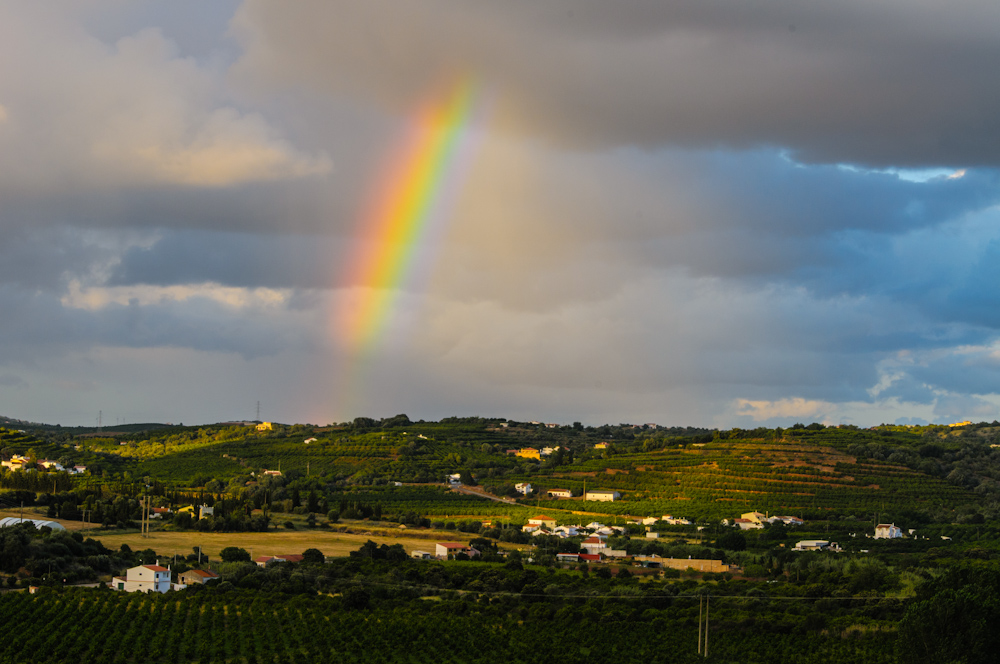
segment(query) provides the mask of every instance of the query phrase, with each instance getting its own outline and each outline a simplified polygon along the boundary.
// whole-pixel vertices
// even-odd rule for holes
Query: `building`
[[[154,592],[165,593],[172,588],[179,589],[184,586],[171,584],[171,569],[156,565],[141,565],[127,570],[125,577],[114,577],[110,583],[110,587],[114,590],[129,592]]]
[[[201,505],[199,512],[199,519],[205,518],[209,516],[214,516],[214,507],[205,505]]]
[[[314,437],[310,437],[310,438],[305,439],[304,443],[307,444],[314,442],[318,442],[318,439]]]
[[[211,570],[193,569],[179,575],[179,583],[186,585],[204,585],[220,578],[219,574]]]
[[[87,467],[84,465],[76,465],[67,471],[71,474],[83,474],[87,471]]]
[[[792,549],[796,551],[815,551],[827,549],[830,545],[830,541],[818,540],[804,540],[798,542]]]
[[[902,529],[892,524],[878,524],[875,529],[874,539],[885,539],[902,538]]]
[[[573,493],[568,489],[551,489],[547,492],[549,496],[557,498],[571,498]]]
[[[520,448],[516,454],[519,457],[540,460],[540,451],[535,448]]]
[[[598,536],[592,536],[585,539],[581,544],[581,549],[586,550],[586,552],[592,554],[599,553],[605,550],[607,547],[606,543]]]
[[[733,520],[733,524],[739,527],[743,530],[758,529],[763,529],[763,524],[753,521],[749,519],[741,518],[737,518]]]
[[[575,563],[579,562],[579,554],[573,553],[557,553],[556,556],[557,561],[563,563]]]
[[[532,492],[532,488],[530,483],[516,483],[515,486],[515,490],[523,495],[528,495]]]
[[[608,448],[609,444],[606,442],[599,442],[594,445],[594,449],[597,450],[604,450]]]
[[[22,523],[30,523],[34,525],[37,530],[45,527],[51,528],[53,531],[58,530],[65,530],[64,526],[57,522],[48,520],[32,519],[24,519],[16,517],[7,517],[0,520],[0,528],[18,525]]]
[[[20,455],[14,454],[9,461],[4,461],[0,462],[3,467],[13,471],[28,469],[31,465],[27,457]]]
[[[766,520],[772,524],[780,521],[786,525],[791,526],[799,526],[804,525],[804,521],[802,519],[792,516],[773,516]]]
[[[265,567],[270,563],[283,563],[281,562],[297,563],[303,561],[303,556],[298,554],[284,554],[286,555],[268,556],[263,556],[255,558],[253,562],[261,567]]]
[[[550,530],[554,530],[557,524],[555,519],[544,515],[540,515],[528,520],[528,525],[540,526]]]
[[[61,471],[65,470],[63,466],[56,460],[45,459],[38,461],[38,465],[46,470]]]
[[[432,560],[435,556],[431,553],[426,551],[418,550],[413,550],[410,554],[411,558],[419,560]]]
[[[459,553],[463,553],[471,557],[479,556],[480,552],[466,544],[454,542],[441,542],[436,544],[435,551],[437,559],[446,560],[452,558]]]
[[[613,501],[621,498],[620,493],[616,491],[604,490],[599,490],[597,491],[588,491],[585,496],[585,500],[589,500],[607,502]]]
[[[256,431],[273,431],[273,426],[271,422],[263,422],[256,425]]]
[[[745,513],[741,515],[741,518],[752,522],[761,526],[767,519],[766,515],[759,512],[754,511],[754,512]]]

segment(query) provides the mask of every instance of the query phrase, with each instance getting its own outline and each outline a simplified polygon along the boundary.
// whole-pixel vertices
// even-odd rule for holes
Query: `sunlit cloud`
[[[290,296],[290,291],[286,289],[228,287],[213,283],[166,286],[143,285],[108,287],[82,285],[79,280],[73,280],[69,283],[67,292],[60,300],[65,307],[95,311],[114,305],[123,306],[134,304],[142,306],[158,305],[171,302],[182,302],[197,299],[210,301],[232,309],[276,309],[286,304]]]

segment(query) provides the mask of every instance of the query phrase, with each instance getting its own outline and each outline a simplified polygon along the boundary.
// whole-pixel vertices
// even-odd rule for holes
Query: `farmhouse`
[[[599,536],[592,536],[585,539],[581,544],[581,548],[592,554],[604,551],[607,547],[605,542]]]
[[[271,422],[263,422],[256,425],[256,431],[269,431],[273,430],[273,426]]]
[[[830,547],[830,542],[822,540],[804,540],[798,542],[792,549],[796,551],[812,551],[823,550]]]
[[[878,524],[875,529],[874,539],[885,539],[902,538],[902,529],[892,524]]]
[[[568,489],[548,489],[548,495],[552,497],[559,498],[568,498],[572,497],[572,492]]]
[[[528,519],[528,524],[531,525],[541,526],[551,530],[556,527],[556,520],[548,516],[542,515]]]
[[[463,553],[471,557],[480,556],[479,551],[465,544],[454,542],[441,542],[436,544],[435,551],[437,559],[446,560],[452,558],[459,553]]]
[[[526,495],[531,494],[532,490],[530,483],[516,483],[515,486],[515,490],[519,493]]]
[[[219,574],[211,570],[193,569],[179,575],[179,582],[185,585],[204,585],[211,581],[221,578]]]
[[[534,448],[520,448],[517,453],[516,456],[524,458],[539,459],[540,461],[540,453],[538,449]]]
[[[299,554],[290,554],[286,555],[268,556],[263,556],[255,558],[254,561],[259,567],[265,567],[270,563],[279,563],[284,562],[297,563],[303,561],[303,556]]]
[[[180,589],[184,587],[171,583],[171,574],[170,569],[157,565],[142,565],[127,569],[125,577],[114,577],[109,584],[112,589],[127,592],[154,592],[165,593],[171,589]]]
[[[587,500],[610,502],[621,498],[620,492],[607,490],[600,490],[596,491],[587,491],[585,498]]]

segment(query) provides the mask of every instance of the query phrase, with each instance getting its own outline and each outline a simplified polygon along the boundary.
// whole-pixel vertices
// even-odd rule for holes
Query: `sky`
[[[1000,410],[1000,82],[1000,5],[993,1],[843,0],[839,2],[594,0],[293,0],[0,2],[0,416],[68,425],[164,422],[194,424],[257,418],[317,424],[406,413],[413,419],[477,416],[539,421],[721,427],[993,421]],[[411,190],[429,202],[391,238],[381,210],[403,205],[408,161],[420,135],[437,151],[436,169]]]

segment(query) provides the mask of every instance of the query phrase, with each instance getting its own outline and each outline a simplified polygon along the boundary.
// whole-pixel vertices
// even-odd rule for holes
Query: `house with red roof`
[[[300,562],[305,558],[299,554],[284,554],[286,555],[266,556],[261,556],[254,559],[254,561],[258,566],[265,567],[270,563],[276,563],[285,562],[296,563]]]
[[[604,540],[598,536],[590,536],[581,543],[581,549],[587,550],[587,553],[593,554],[598,553],[606,549],[607,546]]]
[[[555,519],[545,515],[541,515],[528,519],[528,525],[538,526],[543,527],[549,530],[553,530],[556,526],[556,521]]]
[[[179,580],[182,584],[189,585],[204,585],[211,581],[219,579],[220,575],[212,570],[192,569],[180,575]]]

